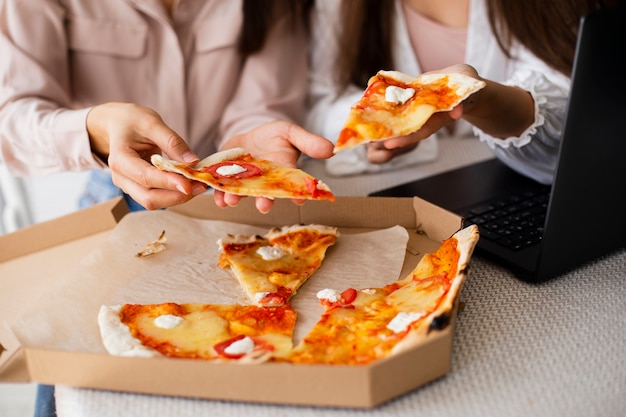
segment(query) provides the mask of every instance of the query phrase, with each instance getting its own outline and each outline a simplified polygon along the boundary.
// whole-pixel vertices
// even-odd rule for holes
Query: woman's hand
[[[465,102],[473,101],[472,95],[466,100],[448,112],[437,112],[433,114],[419,130],[407,135],[374,142],[367,143],[367,158],[370,163],[384,163],[389,161],[399,155],[410,151],[418,145],[420,141],[429,137],[441,129],[451,125],[463,116]],[[477,79],[481,79],[474,68],[465,64],[459,64],[436,71],[432,71],[428,73],[458,73],[472,77]]]
[[[158,114],[151,109],[134,104],[124,103],[107,103],[92,108],[87,117],[87,130],[89,134],[92,151],[108,163],[111,170],[113,183],[147,209],[157,209],[181,204],[206,191],[206,185],[188,180],[180,175],[162,171],[153,166],[149,161],[151,155],[164,153],[171,159],[193,165],[199,160],[180,136],[166,125]]]
[[[314,158],[325,159],[332,156],[334,144],[321,136],[315,135],[296,125],[285,121],[275,121],[260,126],[246,133],[235,136],[226,142],[222,149],[241,147],[258,158],[264,159],[292,167],[296,167],[299,156],[303,153]],[[214,196],[215,202],[219,207],[234,206],[241,200],[241,196],[222,192],[216,190]],[[274,204],[272,199],[257,197],[255,205],[258,210],[263,213],[269,212]],[[304,200],[292,200],[297,204],[303,204]]]

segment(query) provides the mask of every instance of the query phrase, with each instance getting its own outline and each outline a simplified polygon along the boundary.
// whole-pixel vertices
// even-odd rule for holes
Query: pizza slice
[[[203,304],[193,303],[187,304],[164,303],[160,304],[127,304],[115,306],[102,306],[97,317],[102,340],[106,350],[113,355],[143,357],[165,356],[167,357],[259,363],[278,357],[286,356],[293,346],[292,338],[296,319],[296,312],[290,306],[270,307],[266,308],[248,305],[226,304]]]
[[[321,225],[296,225],[271,229],[265,236],[227,235],[217,241],[220,251],[218,266],[225,269],[229,267],[251,301],[260,306],[279,306],[285,304],[320,266],[325,257],[327,248],[335,243],[339,235],[337,228]]]
[[[201,182],[221,191],[242,196],[249,196],[273,198],[285,198],[334,201],[334,196],[326,184],[300,169],[288,167],[268,160],[259,159],[239,148],[233,148],[213,154],[191,167],[157,154],[152,155],[151,160],[152,164],[161,170],[178,173],[192,180]]]
[[[451,110],[472,94],[484,87],[486,83],[471,77],[456,73],[445,74],[429,73],[414,77],[395,71],[380,71],[368,80],[368,85],[359,102],[352,107],[342,130],[339,135],[334,151],[336,153],[367,142],[384,140],[389,138],[407,135],[420,129],[435,112],[447,111]]]
[[[413,271],[403,279],[389,284],[382,288],[369,288],[358,290],[350,288],[340,293],[330,289],[319,291],[318,297],[325,310],[319,321],[285,360],[292,363],[365,364],[384,358],[421,343],[430,331],[445,328],[467,273],[468,263],[478,238],[478,228],[474,224],[458,232],[444,242],[436,252],[424,256]]]

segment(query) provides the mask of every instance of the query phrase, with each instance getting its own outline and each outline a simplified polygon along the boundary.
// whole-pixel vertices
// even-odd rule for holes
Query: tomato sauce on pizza
[[[381,71],[371,77],[367,87],[359,101],[351,109],[348,117],[339,135],[335,148],[335,153],[372,141],[378,141],[400,136],[404,136],[419,130],[435,112],[449,111],[469,96],[485,86],[485,82],[460,74],[424,74],[418,77],[414,77],[395,71]]]
[[[334,195],[325,183],[298,168],[293,168],[270,161],[257,158],[240,148],[234,148],[211,155],[192,167],[166,158],[159,154],[152,155],[151,160],[153,165],[162,170],[180,174],[191,180],[198,181],[208,185],[217,190],[237,195],[273,198],[285,198],[335,201]]]

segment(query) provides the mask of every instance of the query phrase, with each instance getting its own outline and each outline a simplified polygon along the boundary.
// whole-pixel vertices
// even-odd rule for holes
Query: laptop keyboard
[[[515,251],[530,247],[541,242],[550,192],[549,186],[545,190],[530,192],[526,192],[503,199],[494,200],[482,203],[465,211],[463,215],[467,224],[476,224],[479,228],[481,239],[489,240]]]

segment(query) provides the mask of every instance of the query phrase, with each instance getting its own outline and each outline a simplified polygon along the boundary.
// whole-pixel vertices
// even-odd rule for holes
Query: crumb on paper
[[[145,249],[135,255],[137,257],[143,258],[163,251],[165,248],[167,243],[167,239],[165,235],[165,230],[163,230],[158,239],[148,244]]]

